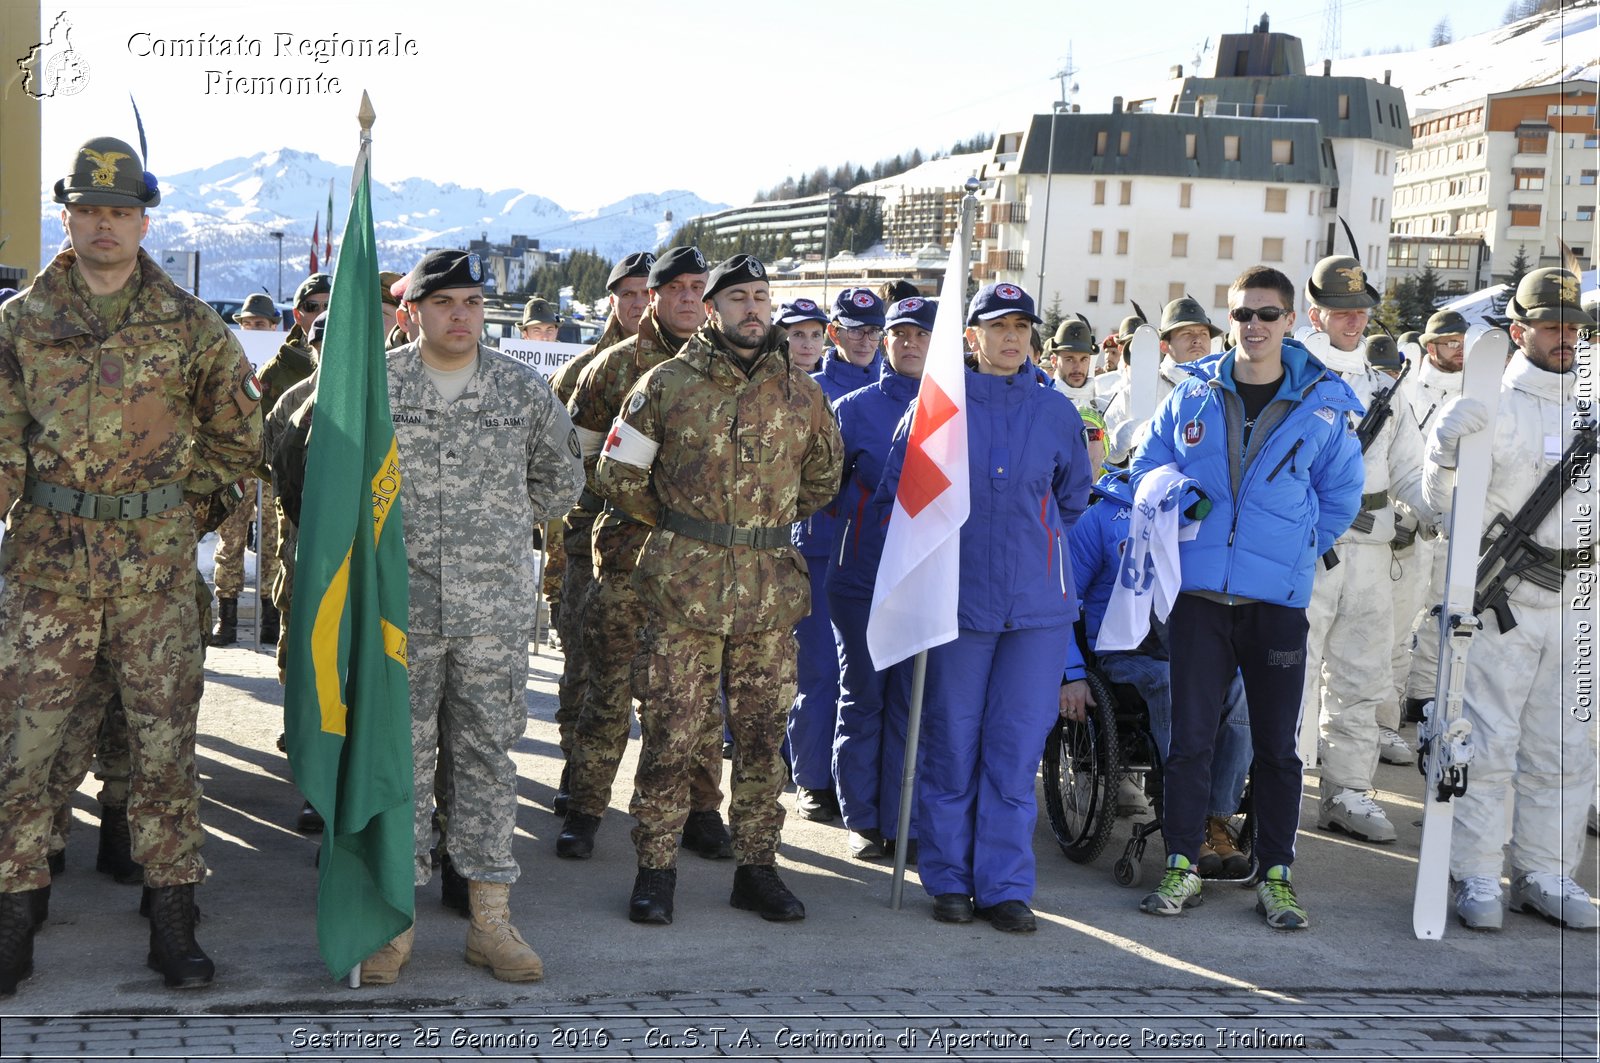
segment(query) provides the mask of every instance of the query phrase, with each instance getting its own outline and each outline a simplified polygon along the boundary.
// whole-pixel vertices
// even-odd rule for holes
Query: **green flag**
[[[406,660],[408,593],[407,555],[402,537],[398,455],[389,406],[366,145],[356,163],[357,183],[333,282],[308,449],[290,616],[285,703],[287,745],[296,783],[325,821],[317,908],[318,946],[324,962],[338,979],[412,923],[414,890],[411,729]]]

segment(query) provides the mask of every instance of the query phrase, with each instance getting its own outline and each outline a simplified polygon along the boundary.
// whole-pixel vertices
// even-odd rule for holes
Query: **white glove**
[[[1479,400],[1463,397],[1458,397],[1445,407],[1434,428],[1430,455],[1440,466],[1453,469],[1457,463],[1460,440],[1464,436],[1485,428],[1489,422],[1488,409]]]

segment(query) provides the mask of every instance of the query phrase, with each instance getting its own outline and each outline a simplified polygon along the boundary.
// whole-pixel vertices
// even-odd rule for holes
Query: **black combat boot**
[[[594,855],[594,835],[600,831],[600,817],[587,815],[581,812],[568,812],[566,821],[561,824],[561,835],[556,840],[556,855],[567,860],[585,860]]]
[[[151,934],[147,966],[161,973],[168,988],[196,988],[210,984],[214,976],[214,964],[201,949],[194,937],[196,913],[193,901],[194,884],[153,888],[149,890]]]
[[[260,642],[262,646],[276,646],[280,636],[281,615],[279,610],[269,601],[263,600],[261,604]]]
[[[443,852],[440,859],[441,887],[441,902],[444,907],[452,909],[465,918],[470,918],[471,914],[468,880],[458,873],[454,867],[448,852]]]
[[[56,852],[49,853],[47,857],[47,866],[52,876],[56,876],[65,872],[66,868],[66,861],[65,850],[63,849]]]
[[[629,904],[629,920],[638,923],[667,925],[672,923],[676,875],[676,868],[659,869],[642,867],[638,869]]]
[[[102,805],[98,852],[96,865],[97,871],[109,875],[119,884],[143,884],[143,868],[131,857],[131,835],[125,806]]]
[[[48,919],[51,886],[48,884],[43,887],[27,892],[31,899],[31,910],[33,925],[35,930],[41,929]]]
[[[682,846],[706,859],[731,859],[733,855],[730,836],[717,809],[690,812],[686,820],[682,835]]]
[[[234,645],[237,641],[238,603],[237,598],[219,598],[218,626],[207,641],[210,646],[217,647]]]
[[[785,886],[773,865],[741,865],[736,869],[730,904],[737,909],[754,911],[767,921],[796,921],[805,919],[805,909],[799,899]]]
[[[296,819],[296,830],[301,833],[310,834],[322,833],[325,829],[325,824],[323,818],[309,802],[303,802],[303,806]]]
[[[35,930],[36,903],[35,890],[0,894],[0,997],[13,995],[19,983],[30,976],[33,970],[33,937]]]

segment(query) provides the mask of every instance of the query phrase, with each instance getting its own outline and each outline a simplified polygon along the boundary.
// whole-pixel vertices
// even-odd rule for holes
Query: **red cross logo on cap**
[[[815,303],[807,299],[798,299],[793,304],[793,308],[803,311],[812,311],[817,308]]]
[[[865,309],[873,306],[876,300],[872,294],[865,290],[859,290],[852,296],[852,302],[856,307]]]
[[[914,312],[920,309],[924,304],[924,300],[917,297],[911,297],[903,300],[900,305],[903,312]]]
[[[1019,299],[1022,294],[1020,289],[1013,285],[1008,284],[1004,284],[997,287],[995,293],[997,297],[1008,300],[1014,300]]]

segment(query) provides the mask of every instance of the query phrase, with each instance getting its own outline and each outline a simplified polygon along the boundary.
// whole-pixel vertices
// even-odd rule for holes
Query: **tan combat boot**
[[[360,972],[362,985],[389,985],[396,983],[401,969],[410,959],[414,938],[414,927],[409,927],[362,962]]]
[[[468,930],[465,958],[472,965],[489,968],[496,979],[509,982],[533,982],[543,978],[542,961],[509,920],[509,884],[469,880],[470,925]]]

